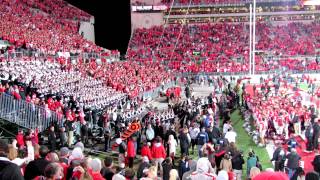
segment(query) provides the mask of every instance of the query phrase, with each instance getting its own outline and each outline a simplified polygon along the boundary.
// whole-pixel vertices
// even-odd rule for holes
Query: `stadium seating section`
[[[53,54],[57,52],[71,52],[75,53],[80,52],[101,52],[102,48],[97,46],[93,43],[84,39],[78,32],[79,21],[70,20],[72,14],[62,16],[58,14],[59,10],[55,10],[60,1],[43,1],[36,3],[38,1],[33,1],[34,5],[28,1],[17,1],[3,0],[0,5],[1,16],[0,29],[0,34],[2,39],[7,40],[15,46],[13,48],[21,47],[40,50],[42,52]],[[78,20],[88,16],[83,14],[79,9],[79,12],[74,12]],[[60,4],[59,7],[64,9],[63,11],[69,11],[66,5]],[[47,8],[43,11],[33,8],[36,7],[41,9],[45,6]],[[71,13],[77,10],[70,10]],[[48,11],[51,14],[44,13]],[[49,6],[45,3],[48,2]]]
[[[128,53],[128,58],[132,60],[145,61],[149,62],[153,60],[162,61],[167,61],[167,64],[174,69],[186,72],[229,72],[236,73],[248,71],[249,60],[249,26],[244,24],[216,23],[214,24],[194,24],[184,25],[178,24],[154,27],[150,29],[137,29],[131,41]],[[319,55],[318,49],[320,48],[320,40],[318,31],[320,24],[316,22],[310,23],[303,23],[293,22],[286,25],[280,25],[263,22],[257,23],[256,38],[257,39],[256,50],[273,57],[282,57],[279,61],[274,59],[267,59],[261,55],[256,55],[256,72],[272,71],[284,67],[294,71],[315,70],[319,70],[319,65],[314,58],[309,60],[298,58],[292,58],[293,57],[314,56]],[[283,58],[284,57],[291,57],[291,58]]]

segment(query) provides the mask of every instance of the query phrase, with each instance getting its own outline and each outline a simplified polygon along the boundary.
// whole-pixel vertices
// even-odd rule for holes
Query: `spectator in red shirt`
[[[20,148],[25,146],[24,137],[24,135],[23,130],[20,130],[16,136],[17,143],[19,147]]]
[[[146,141],[141,149],[141,156],[144,157],[144,156],[148,157],[149,161],[153,160],[152,159],[151,151],[149,147],[149,145]]]
[[[127,155],[129,167],[132,168],[133,166],[134,157],[136,156],[134,141],[132,137],[130,137],[127,144]]]
[[[0,82],[0,94],[4,93],[6,89]]]
[[[161,173],[162,171],[162,163],[166,157],[166,151],[162,143],[161,137],[157,136],[156,139],[156,140],[151,149],[152,158],[154,159],[157,164],[159,164]]]

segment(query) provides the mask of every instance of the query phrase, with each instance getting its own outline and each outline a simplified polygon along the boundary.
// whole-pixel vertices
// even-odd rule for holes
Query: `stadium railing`
[[[140,93],[138,97],[141,99],[141,98],[146,99],[154,99],[159,96],[160,92],[161,92],[167,89],[175,86],[177,84],[173,81],[169,81],[171,82],[167,83],[162,86],[162,85],[152,90]]]
[[[58,123],[58,124],[62,123],[62,118],[59,118],[58,114],[57,113],[50,110],[48,110],[43,107],[30,103],[27,102],[23,100],[18,100],[11,96],[9,95],[4,94],[0,95],[0,118],[25,128],[32,129],[38,128],[38,131],[41,132],[45,130],[54,122]]]
[[[234,6],[243,6],[249,3],[253,3],[253,0],[239,0],[237,1],[229,1],[223,2],[205,3],[206,2],[200,3],[195,3],[197,4],[192,3],[191,2],[190,7],[217,7]],[[300,2],[297,0],[256,0],[257,3],[278,3],[287,2],[287,3],[291,2],[297,4]],[[188,3],[185,4],[177,2],[174,2],[173,6],[176,8],[184,8],[188,7]]]
[[[22,51],[18,51],[10,52],[8,51],[3,54],[4,59],[8,61],[15,61],[20,60],[23,58],[50,58],[54,60],[60,57],[63,57],[56,54],[53,55],[53,54],[37,51],[21,50]],[[73,60],[84,59],[100,59],[102,58],[107,59],[111,59],[112,61],[116,61],[120,59],[120,57],[119,55],[115,55],[105,56],[100,53],[69,53],[69,55],[67,59]]]

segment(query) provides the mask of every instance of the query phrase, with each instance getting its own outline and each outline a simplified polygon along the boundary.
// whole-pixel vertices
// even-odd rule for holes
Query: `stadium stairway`
[[[2,119],[9,122],[17,125],[24,128],[30,129],[34,129],[38,128],[38,132],[41,132],[45,130],[50,126],[51,122],[59,122],[58,119],[58,115],[54,112],[46,109],[40,106],[30,103],[29,103],[24,100],[20,100],[16,99],[12,96],[4,94],[0,95],[0,119]]]

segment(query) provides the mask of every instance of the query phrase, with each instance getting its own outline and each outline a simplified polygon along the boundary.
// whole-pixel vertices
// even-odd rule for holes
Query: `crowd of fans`
[[[285,157],[288,161],[288,175],[281,172],[274,172],[282,169],[268,169],[264,172],[258,157],[252,149],[247,156],[235,146],[237,133],[233,129],[230,114],[234,108],[240,105],[240,100],[232,84],[235,84],[235,78],[228,82],[226,79],[222,79],[225,94],[211,94],[207,97],[194,98],[187,87],[184,92],[187,96],[187,101],[182,101],[172,106],[170,111],[173,111],[176,117],[170,117],[169,121],[160,121],[160,117],[157,121],[152,121],[148,118],[141,118],[142,129],[131,136],[128,140],[122,140],[118,137],[127,130],[126,125],[120,128],[110,126],[113,116],[108,117],[104,132],[108,149],[110,145],[110,137],[114,136],[118,154],[118,165],[113,158],[107,156],[102,164],[101,159],[85,155],[85,145],[81,142],[76,142],[72,150],[60,142],[61,151],[56,151],[52,145],[56,143],[57,133],[52,126],[49,132],[49,148],[43,145],[39,146],[32,133],[19,133],[9,146],[4,140],[0,140],[0,164],[2,168],[0,178],[13,179],[93,179],[97,180],[108,179],[162,179],[166,180],[189,179],[193,180],[204,179],[230,180],[235,179],[240,180],[244,177],[254,180],[275,178],[285,180],[292,177],[299,178],[303,177],[307,180],[319,179],[319,174],[315,172],[309,172],[304,175],[303,170],[298,167],[291,167],[291,163],[297,164],[297,156],[293,146]],[[313,161],[315,171],[319,171],[319,155]],[[180,147],[181,157],[177,158],[177,147]],[[219,126],[220,118],[223,122],[223,126]],[[190,158],[193,153],[197,158]],[[247,168],[242,167],[246,161]],[[241,174],[245,168],[246,174]],[[137,159],[142,162],[134,163]],[[272,160],[278,159],[275,155]],[[280,149],[278,155],[282,155]]]
[[[32,1],[23,0],[21,1],[29,6],[29,7],[41,10],[42,11],[49,14],[57,19],[66,19],[78,21],[89,21],[91,16],[91,15],[84,11],[73,6],[72,6],[65,1],[61,0],[54,0],[52,1],[48,0],[42,1],[38,0]]]
[[[314,150],[318,151],[318,142],[320,127],[317,121],[317,107],[312,104],[308,105],[303,103],[303,97],[298,91],[297,87],[292,91],[288,85],[287,77],[276,77],[272,79],[262,80],[260,91],[254,86],[253,88],[254,94],[247,93],[244,97],[247,105],[251,111],[256,123],[257,129],[259,133],[259,137],[258,141],[265,145],[265,138],[273,139],[283,141],[288,140],[293,135],[302,135],[302,131],[306,133],[305,136],[308,140],[307,150],[311,152]],[[311,131],[311,135],[308,133]]]
[[[88,66],[84,64],[79,64],[79,69],[87,71],[90,75],[96,79],[99,79],[106,83],[109,86],[117,90],[128,94],[130,98],[133,98],[144,92],[152,90],[173,80],[172,77],[172,73],[167,71],[167,69],[162,65],[158,63],[153,63],[141,64],[134,62],[118,62],[110,64],[97,64],[94,60]]]
[[[11,49],[21,47],[31,49],[35,49],[44,53],[55,55],[58,52],[68,52],[72,53],[91,52],[101,52],[102,48],[97,46],[93,42],[86,40],[79,34],[78,35],[79,22],[62,18],[58,19],[51,15],[45,14],[41,11],[32,9],[32,8],[24,3],[19,1],[3,0],[0,5],[1,15],[0,30],[1,38],[4,40],[8,40],[11,44]],[[55,6],[57,1],[45,1],[52,3],[53,9]],[[73,11],[69,12],[68,7],[66,10],[74,17]],[[49,10],[54,14],[58,16],[54,10]],[[36,2],[32,1],[36,4]],[[61,10],[55,9],[59,11]]]
[[[222,72],[229,71],[230,68],[236,72],[240,72],[248,70],[248,67],[243,65],[248,63],[249,48],[247,46],[249,35],[243,30],[245,25],[241,24],[237,25],[219,24],[203,24],[201,25],[190,25],[186,26],[178,25],[170,25],[166,27],[160,26],[154,27],[150,29],[137,29],[134,34],[129,46],[130,46],[127,53],[128,59],[132,59],[138,61],[152,61],[153,59],[161,62],[164,61],[168,61],[170,67],[183,71],[199,71]],[[193,61],[203,61],[201,67]],[[242,58],[241,62],[236,62],[233,58]],[[194,55],[193,52],[199,52],[199,55]],[[187,64],[192,61],[193,63]]]
[[[315,58],[283,58],[279,59],[267,58],[262,58],[258,56],[258,58],[256,55],[255,67],[256,65],[256,72],[262,73],[263,72],[272,72],[277,71],[279,72],[284,70],[288,70],[295,73],[304,72],[318,72],[320,68],[318,60]]]
[[[141,119],[142,111],[146,111],[135,97],[144,92],[152,90],[173,80],[172,74],[162,63],[179,72],[227,72],[240,73],[249,71],[248,25],[242,24],[221,24],[174,25],[155,27],[148,29],[137,29],[130,43],[127,55],[129,60],[137,61],[106,63],[98,63],[94,60],[85,63],[80,60],[75,64],[65,62],[63,58],[56,62],[49,60],[32,60],[1,62],[0,67],[1,76],[0,93],[12,95],[15,99],[42,106],[47,110],[56,112],[64,123],[53,123],[48,130],[48,146],[39,145],[38,131],[20,132],[10,144],[0,139],[0,179],[98,179],[162,179],[166,180],[189,179],[196,180],[200,179],[239,180],[243,177],[255,180],[263,179],[268,173],[279,178],[288,179],[285,174],[268,171],[260,174],[262,167],[258,157],[252,149],[246,156],[235,146],[237,134],[233,129],[229,114],[240,105],[240,97],[233,87],[236,83],[233,78],[230,82],[224,78],[208,78],[208,84],[219,90],[218,94],[212,93],[207,97],[193,98],[189,85],[185,89],[186,101],[180,101],[181,88],[168,89],[167,96],[176,100],[170,103],[167,111],[151,111]],[[0,6],[1,15],[0,30],[1,38],[10,42],[16,48],[36,49],[51,54],[58,52],[101,52],[101,48],[77,35],[79,20],[89,21],[90,15],[59,0],[16,1],[2,0]],[[294,139],[291,134],[301,134],[304,129],[306,133],[308,151],[318,150],[319,146],[318,141],[320,129],[314,108],[302,104],[300,94],[295,91],[293,96],[282,90],[288,88],[287,83],[282,83],[281,78],[274,78],[270,84],[271,80],[261,81],[261,91],[254,90],[253,94],[244,93],[242,103],[248,110],[244,113],[252,115],[255,121],[261,144],[265,144],[265,136],[283,141],[290,140],[288,153],[285,157],[280,148],[271,160],[276,162],[275,171],[284,171],[283,159],[288,159],[287,172],[290,179],[304,176],[298,164],[300,158],[296,153]],[[320,48],[319,23],[305,24],[293,23],[279,26],[262,23],[257,23],[257,49],[276,56],[286,55],[293,56],[319,54],[316,50]],[[106,157],[103,164],[99,158],[93,158],[85,155],[85,146],[89,141],[89,127],[88,122],[92,125],[98,124],[102,129],[98,136],[104,136],[105,151],[109,151],[112,143],[117,147],[118,165],[116,169],[112,158]],[[315,70],[319,69],[317,60],[295,59],[269,60],[257,55],[256,66],[258,72],[267,71],[283,68],[295,71]],[[131,119],[141,123],[141,129],[127,139],[121,139],[122,135],[130,131]],[[320,157],[316,156],[313,162],[316,172],[307,173],[306,180],[309,176],[319,180]],[[138,171],[134,171],[137,154],[141,155]],[[98,117],[96,109],[103,109],[108,107],[104,114]],[[242,175],[244,162],[247,161],[246,174]],[[180,145],[180,158],[177,164],[177,149]],[[213,3],[199,0],[192,4]],[[192,159],[190,151],[196,155],[199,159]],[[203,84],[204,78],[198,78],[199,83]],[[74,139],[74,132],[81,137]],[[180,0],[183,5],[190,2]],[[86,114],[85,109],[94,110]],[[284,156],[280,163],[279,156]],[[240,2],[236,0],[223,2]],[[273,84],[274,92],[270,91]],[[220,127],[220,118],[223,123]]]
[[[286,25],[273,25],[262,23],[257,24],[256,30],[259,39],[257,44],[256,49],[263,51],[271,51],[274,55],[280,55],[278,54],[294,56],[299,55],[313,55],[317,54],[315,50],[320,47],[319,38],[319,33],[315,30],[319,28],[320,24],[315,22],[310,24],[298,23],[293,22]]]
[[[38,119],[41,115],[41,131],[52,123],[62,132],[68,133],[68,144],[70,144],[80,136],[81,127],[85,127],[85,131],[88,132],[88,128],[93,129],[103,127],[106,117],[111,116],[115,117],[114,120],[118,119],[122,123],[131,121],[138,117],[142,116],[146,110],[144,106],[147,99],[140,95],[145,92],[154,90],[156,87],[163,86],[168,82],[172,80],[170,72],[166,72],[163,66],[158,64],[142,65],[126,62],[99,63],[94,60],[86,63],[79,61],[76,65],[61,59],[58,61],[54,61],[43,59],[32,60],[26,57],[23,61],[0,62],[1,75],[0,94],[12,95],[16,100],[24,100],[29,104],[41,106]],[[38,112],[38,107],[32,107],[25,114],[35,113]],[[22,119],[25,121],[32,121],[35,119]],[[116,125],[122,126],[121,123]],[[15,109],[11,109],[15,113]],[[22,114],[21,118],[25,117]]]
[[[146,62],[154,60],[162,62],[166,60],[169,67],[183,72],[229,72],[236,73],[248,71],[249,59],[249,49],[248,45],[249,37],[249,25],[239,24],[217,23],[219,24],[203,24],[158,26],[147,29],[137,29],[130,43],[127,55],[129,59]],[[314,58],[310,59],[300,58],[295,58],[295,56],[315,56],[319,54],[317,50],[320,46],[317,29],[319,28],[319,24],[315,22],[307,24],[294,22],[287,25],[274,25],[266,23],[257,23],[257,41],[256,50],[272,57],[294,56],[291,58],[283,58],[279,60],[276,58],[268,58],[263,55],[256,55],[256,72],[262,72],[278,70],[284,68],[295,72],[308,71],[314,71],[319,69],[318,61]]]

